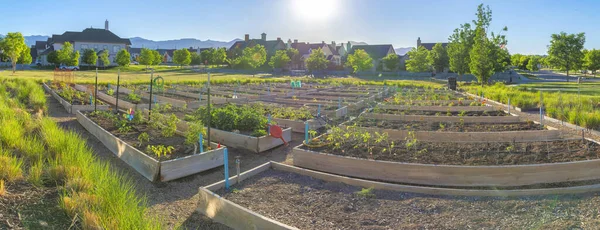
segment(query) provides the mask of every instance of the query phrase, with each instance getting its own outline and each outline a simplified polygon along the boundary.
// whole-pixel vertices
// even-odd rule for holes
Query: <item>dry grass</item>
[[[0,196],[2,196],[6,195],[5,182],[4,180],[0,179]]]

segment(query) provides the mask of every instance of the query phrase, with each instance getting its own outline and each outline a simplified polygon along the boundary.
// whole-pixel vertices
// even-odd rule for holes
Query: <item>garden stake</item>
[[[208,143],[211,143],[211,132],[210,134],[211,128],[211,117],[213,117],[209,114],[211,114],[210,97],[210,72],[208,72],[207,87],[207,110],[208,118],[207,131],[208,139],[207,137]]]
[[[93,96],[91,95],[89,96],[90,104],[93,104],[94,100],[93,102]],[[95,105],[95,107],[96,107],[96,106]]]
[[[317,117],[320,117],[321,113],[320,114],[321,108],[321,104],[319,104],[318,107]]]
[[[240,166],[241,160],[240,162],[240,157],[239,155],[235,157],[237,159],[235,160],[236,166],[236,183],[239,184],[240,182]]]
[[[94,102],[94,110],[96,113],[97,107],[97,100],[98,84],[98,68],[96,68],[96,72],[95,85]]]
[[[268,128],[267,133],[270,133],[271,127],[271,114],[268,114],[268,120],[267,125],[268,123],[267,130]]]
[[[510,98],[508,98],[508,112],[510,115],[510,108],[511,110],[510,103]]]
[[[543,129],[543,102],[542,91],[540,91],[540,123]]]
[[[120,69],[118,69],[118,74],[117,85],[116,98],[115,113],[118,113],[118,108],[119,98],[119,94],[120,78]]]
[[[154,72],[153,68],[151,71],[150,86],[150,98],[152,98],[153,90],[153,70]],[[149,113],[148,120],[150,120],[152,109],[152,103],[149,103]]]
[[[202,133],[199,133],[199,145],[200,153],[204,152],[203,150],[203,146],[202,141],[203,143],[203,137]]]
[[[229,176],[228,159],[228,150],[226,147],[224,150],[224,170],[225,184],[225,188],[228,192],[229,188]]]
[[[341,107],[341,97],[338,97],[338,109],[342,108]]]
[[[309,128],[308,121],[305,121],[305,143],[308,144],[309,142]]]

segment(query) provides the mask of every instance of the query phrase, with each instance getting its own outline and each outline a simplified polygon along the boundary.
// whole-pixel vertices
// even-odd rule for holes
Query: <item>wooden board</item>
[[[451,111],[449,112],[474,111],[489,111],[489,112],[498,110],[493,107],[489,106],[413,106],[391,105],[380,105],[376,108],[387,109],[403,110],[418,111],[425,111],[442,112],[446,112]]]
[[[147,110],[149,108],[149,104],[135,104],[119,99],[118,109],[129,110],[127,109],[132,108],[136,110],[141,110],[145,109]],[[113,105],[112,107],[114,110],[114,105],[116,105],[116,103],[117,99],[104,93],[98,91],[97,98],[107,103],[108,104]]]
[[[78,111],[77,110],[76,116],[78,121],[85,129],[99,140],[119,158],[125,162],[149,180],[151,181],[155,181],[159,179],[160,168],[160,164],[158,161],[143,153],[113,135],[101,127],[97,125],[91,120]]]
[[[461,122],[461,120],[465,123],[513,123],[520,122],[519,117],[511,116],[466,116],[462,117],[452,116],[433,116],[411,115],[396,115],[392,114],[370,113],[366,113],[361,116],[366,118],[373,119],[377,119],[393,121],[416,121],[439,122]]]
[[[575,162],[546,164],[499,166],[461,166],[406,163],[370,160],[326,154],[302,149],[295,147],[293,151],[293,162],[295,166],[346,176],[391,182],[423,185],[446,186],[518,186],[539,184],[591,180],[600,179],[600,160],[579,161]]]
[[[493,132],[448,132],[426,131],[414,131],[415,138],[419,141],[436,142],[491,142],[532,141],[536,141],[559,140],[563,138],[562,132],[558,130],[534,130],[530,131],[515,131]],[[395,140],[404,140],[408,137],[409,131],[405,130],[388,129],[368,127],[359,127],[366,131],[371,132],[388,133],[390,139]]]
[[[258,138],[250,136],[235,133],[211,128],[210,131],[211,137],[211,141],[214,142],[220,143],[229,147],[249,150],[253,152],[258,152]]]
[[[67,112],[72,114],[76,114],[77,111],[93,111],[94,109],[101,110],[108,110],[109,106],[107,105],[97,105],[96,107],[93,105],[73,105],[68,102],[61,97],[48,86],[44,83],[41,84],[43,84],[43,88],[49,93],[64,107]]]
[[[161,162],[160,173],[160,180],[164,182],[180,178],[191,175],[211,169],[217,167],[224,165],[224,156],[223,156],[225,147],[221,147],[221,148],[208,151],[198,154],[188,156],[167,161]]]
[[[241,182],[248,178],[249,178],[258,174],[271,168],[271,162],[267,162],[263,164],[244,172],[241,172],[239,181]],[[206,189],[213,192],[218,190],[224,187],[225,185],[225,181],[223,180],[221,181],[220,181],[204,187]],[[236,184],[238,180],[236,175],[233,176],[229,178],[229,182],[230,186]]]
[[[286,127],[292,128],[293,133],[294,132],[301,133],[305,133],[305,123],[304,121],[300,121],[285,119],[273,118],[272,120],[278,125],[282,127],[283,128],[288,128]],[[318,118],[316,119],[312,119],[308,120],[309,128],[309,129],[314,130],[318,129],[327,125],[327,123],[323,120],[318,120]]]
[[[277,147],[284,144],[284,142],[279,138],[275,138],[269,135],[270,136],[263,136],[258,138],[258,141],[257,152],[263,152]],[[289,143],[291,141],[292,137],[292,128],[285,128],[282,135],[284,140]]]
[[[544,195],[574,194],[596,192],[600,191],[600,184],[586,185],[582,186],[553,188],[533,189],[511,189],[507,190],[487,189],[469,189],[447,188],[410,185],[396,184],[374,181],[360,179],[337,175],[325,173],[273,162],[271,162],[271,167],[277,170],[295,173],[331,182],[338,182],[354,186],[366,188],[373,188],[377,190],[387,190],[403,192],[417,193],[435,195],[466,196],[481,196],[502,197],[521,196]]]

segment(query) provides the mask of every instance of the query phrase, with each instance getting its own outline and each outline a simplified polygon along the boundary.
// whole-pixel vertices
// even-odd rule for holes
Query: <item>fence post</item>
[[[118,69],[118,76],[117,83],[116,98],[115,113],[118,113],[119,95],[119,91],[120,81],[120,69]]]
[[[510,114],[511,107],[510,102],[510,98],[508,98],[508,113]]]
[[[540,123],[543,128],[543,100],[542,91],[540,91]]]
[[[94,111],[97,111],[97,101],[98,85],[98,68],[96,68],[95,86],[94,93]]]
[[[308,144],[309,142],[309,126],[308,121],[305,121],[305,143]]]
[[[225,185],[225,189],[228,190],[229,190],[229,176],[228,159],[228,150],[226,147],[224,150],[224,169]]]
[[[199,147],[200,153],[204,152],[203,149],[203,134],[201,133],[199,133]]]

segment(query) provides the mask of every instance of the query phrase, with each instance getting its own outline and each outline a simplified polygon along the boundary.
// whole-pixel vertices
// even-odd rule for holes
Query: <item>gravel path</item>
[[[169,230],[180,226],[186,229],[229,229],[228,227],[213,222],[209,219],[195,212],[197,205],[197,196],[198,188],[223,180],[224,176],[223,168],[221,167],[166,183],[152,183],[138,173],[132,168],[118,158],[99,141],[79,124],[75,116],[68,113],[55,99],[48,95],[47,98],[49,115],[64,128],[75,131],[83,137],[94,151],[99,159],[110,162],[114,168],[131,177],[137,182],[137,191],[147,196],[149,208],[149,215],[154,216],[162,221]],[[294,135],[293,140],[288,147],[280,147],[260,154],[256,154],[240,150],[230,149],[229,154],[229,160],[230,172],[235,172],[235,157],[240,155],[241,163],[241,171],[245,171],[271,160],[279,162],[290,162],[291,146],[296,146],[300,144],[302,139],[301,135]]]

